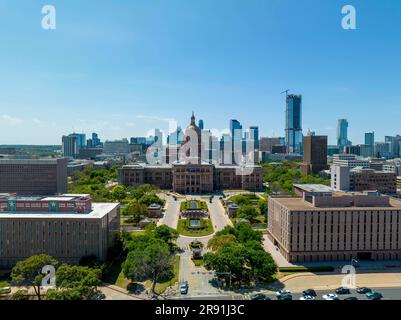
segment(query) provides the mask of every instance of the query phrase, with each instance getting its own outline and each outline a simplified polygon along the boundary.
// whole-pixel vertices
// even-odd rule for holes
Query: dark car
[[[271,299],[264,294],[256,294],[252,296],[251,295],[250,300],[269,300]]]
[[[317,295],[315,291],[316,290],[310,289],[306,289],[308,290],[305,290],[302,292],[304,296],[311,296],[316,297]]]
[[[188,283],[189,282],[185,281],[181,283],[180,286],[180,293],[182,294],[186,294],[188,293],[189,285],[188,287]]]
[[[373,291],[369,288],[365,287],[361,287],[356,289],[357,293],[364,294],[366,294]]]
[[[337,288],[335,291],[337,294],[350,294],[350,289],[348,288],[342,287]]]
[[[352,297],[348,297],[343,300],[350,300],[351,301],[358,300],[358,298],[356,297],[350,296]]]
[[[377,292],[370,292],[366,294],[366,297],[370,300],[381,300],[383,297],[381,293]]]
[[[287,301],[292,300],[292,295],[288,294],[283,294],[285,295],[278,295],[277,298],[278,300]]]

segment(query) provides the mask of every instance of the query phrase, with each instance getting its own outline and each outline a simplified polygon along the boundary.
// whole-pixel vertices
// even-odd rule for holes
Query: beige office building
[[[65,195],[53,197],[20,197],[2,194],[0,198],[0,269],[12,268],[17,262],[37,254],[47,254],[59,261],[74,264],[78,263],[82,257],[93,255],[102,260],[106,258],[108,248],[112,245],[114,236],[120,229],[120,211],[118,203],[92,203],[89,195]]]
[[[348,261],[352,259],[369,260],[401,260],[401,201],[387,196],[382,196],[375,192],[353,193],[336,192],[331,188],[320,185],[296,185],[295,187],[298,197],[270,197],[268,207],[268,236],[284,257],[290,262]]]

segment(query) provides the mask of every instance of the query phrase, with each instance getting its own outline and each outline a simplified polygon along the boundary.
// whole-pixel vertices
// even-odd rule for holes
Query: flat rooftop
[[[295,187],[306,192],[319,192],[326,193],[335,192],[335,190],[328,186],[320,184],[294,184],[294,188]]]
[[[12,218],[17,219],[21,218],[22,219],[72,219],[70,218],[79,219],[99,219],[103,217],[107,214],[114,209],[119,206],[119,203],[92,203],[92,211],[88,213],[61,212],[7,212],[0,212],[0,219],[8,219]]]
[[[316,207],[312,204],[308,202],[303,200],[303,198],[291,197],[283,198],[277,197],[272,198],[288,209],[292,211],[361,211],[374,210],[378,211],[387,209],[391,210],[397,209],[401,210],[401,200],[396,199],[390,197],[389,200],[390,206],[377,206],[363,207],[359,206],[359,207],[354,206],[348,207]],[[341,196],[339,193],[335,196]]]
[[[58,202],[66,201],[70,201],[77,200],[85,198],[90,198],[90,194],[66,194],[55,196],[20,196],[13,194],[0,194],[0,199],[12,200],[21,201],[60,201]]]

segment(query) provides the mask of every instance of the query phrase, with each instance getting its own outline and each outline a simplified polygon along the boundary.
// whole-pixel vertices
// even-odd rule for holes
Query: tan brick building
[[[290,262],[343,261],[349,261],[353,259],[396,260],[401,259],[401,201],[387,196],[381,196],[376,193],[347,193],[335,192],[330,188],[324,186],[308,185],[296,185],[296,190],[300,197],[270,197],[268,202],[268,236],[284,257]]]
[[[46,253],[61,262],[76,264],[84,256],[94,255],[101,259],[105,259],[109,247],[112,243],[114,234],[120,230],[120,211],[118,203],[92,203],[88,195],[66,195],[54,197],[17,197],[10,195],[1,195],[0,200],[0,268],[11,268],[19,261],[36,254]]]

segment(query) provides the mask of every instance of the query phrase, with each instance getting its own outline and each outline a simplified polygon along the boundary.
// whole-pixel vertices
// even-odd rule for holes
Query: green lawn
[[[9,286],[9,283],[2,281],[0,281],[0,288],[3,288]]]
[[[204,236],[212,234],[214,230],[212,223],[210,219],[201,219],[202,223],[204,223],[203,227],[199,229],[196,229],[188,228],[188,224],[187,219],[179,219],[178,222],[177,231],[178,231],[180,235],[195,237]]]
[[[192,201],[185,201],[181,202],[180,207],[180,211],[182,211],[199,210],[208,211],[207,203],[204,201],[200,201],[198,200],[194,202],[196,202],[197,206],[196,208],[192,209],[191,206],[190,207]]]

